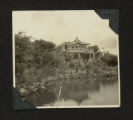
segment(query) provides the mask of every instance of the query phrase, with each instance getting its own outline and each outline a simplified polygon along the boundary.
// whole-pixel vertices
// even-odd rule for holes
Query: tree
[[[30,51],[29,53],[31,45],[30,38],[31,37],[25,36],[23,32],[19,32],[18,34],[15,34],[15,70],[16,76],[20,81],[22,77],[23,79],[23,72],[26,67],[28,67],[28,64],[30,64],[29,60],[28,62],[27,59],[28,57],[26,56],[30,56]]]
[[[99,49],[100,48],[96,45],[94,45],[93,47],[94,49],[95,54]]]
[[[52,59],[54,59],[53,54],[52,50],[53,51],[55,47],[55,46],[56,45],[51,42],[46,41],[42,40],[35,40],[33,44],[34,46],[34,54],[33,52],[34,56],[34,63],[37,67],[42,68],[42,67],[53,63],[54,60]]]
[[[102,57],[101,59],[109,66],[117,66],[118,64],[118,60],[116,55],[111,54],[108,52],[106,52]]]
[[[34,44],[36,48],[40,48],[42,50],[51,50],[55,48],[55,44],[51,42],[40,39],[41,40],[36,40],[35,39]]]
[[[36,40],[33,42],[30,41],[30,37],[25,35],[23,32],[19,32],[19,33],[15,35],[15,69],[17,84],[21,84],[19,83],[22,82],[25,84],[32,84],[36,79],[37,81],[39,80],[44,76],[44,72],[46,72],[50,71],[50,72],[54,71],[54,66],[56,61],[54,56],[53,53],[55,46],[55,44],[54,43],[43,40]],[[48,66],[50,67],[45,67]]]

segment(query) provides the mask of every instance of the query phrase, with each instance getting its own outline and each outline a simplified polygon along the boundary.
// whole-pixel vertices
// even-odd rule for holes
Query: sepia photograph
[[[15,109],[23,109],[28,108],[32,109],[51,108],[99,108],[116,107],[120,107],[120,81],[119,48],[118,18],[118,10],[96,9],[98,10],[51,10],[21,11],[12,11],[12,35],[13,57],[13,105]]]

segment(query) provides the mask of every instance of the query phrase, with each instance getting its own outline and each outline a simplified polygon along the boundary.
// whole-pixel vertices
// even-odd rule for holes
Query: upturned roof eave
[[[73,45],[77,44],[86,45],[91,45],[88,43],[72,43],[68,44],[65,45]]]

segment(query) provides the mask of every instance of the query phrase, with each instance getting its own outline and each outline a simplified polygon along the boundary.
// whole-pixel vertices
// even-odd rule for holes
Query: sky
[[[118,35],[114,32],[113,32],[109,26],[109,20],[107,19],[101,19],[94,10],[62,10],[64,11],[56,10],[52,10],[50,11],[13,11],[12,17],[13,21],[13,35],[21,31],[26,33],[26,35],[32,36],[34,41],[34,39],[41,39],[53,42],[57,45],[59,45],[67,41],[71,42],[75,40],[76,36],[82,41],[85,42],[89,43],[92,45],[97,45],[102,49],[107,50],[111,53],[116,54],[118,54],[118,50],[117,46],[118,40]]]

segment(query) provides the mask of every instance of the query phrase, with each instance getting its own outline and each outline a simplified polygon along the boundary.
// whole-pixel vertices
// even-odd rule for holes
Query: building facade
[[[87,43],[85,43],[79,40],[77,36],[76,38],[73,42],[67,43],[65,43],[62,47],[62,52],[64,52],[68,55],[70,56],[70,61],[74,62],[75,63],[79,63],[83,65],[86,64],[94,63],[92,62],[96,59],[95,58],[94,46],[91,45]]]

